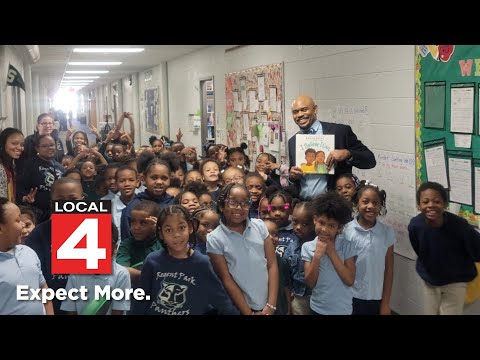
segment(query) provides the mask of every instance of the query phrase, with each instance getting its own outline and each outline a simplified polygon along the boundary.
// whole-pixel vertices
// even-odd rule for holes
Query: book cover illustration
[[[326,167],[325,162],[329,154],[334,148],[335,140],[334,135],[316,135],[296,134],[296,163],[298,167],[300,167],[304,174],[334,174],[334,169],[333,166],[330,170]]]

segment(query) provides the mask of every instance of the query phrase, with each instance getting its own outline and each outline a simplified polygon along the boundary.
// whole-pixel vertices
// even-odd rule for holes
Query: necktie
[[[316,133],[314,129],[312,128],[309,129],[302,132],[304,134],[314,134]]]

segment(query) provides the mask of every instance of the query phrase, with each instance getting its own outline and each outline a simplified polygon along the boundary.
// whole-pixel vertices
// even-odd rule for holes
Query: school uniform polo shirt
[[[313,311],[323,315],[351,315],[353,309],[352,304],[353,293],[352,288],[344,283],[338,274],[328,256],[325,253],[320,259],[320,265],[319,274],[316,285],[312,290],[312,294],[310,300],[310,306]],[[352,257],[357,255],[357,250],[352,242],[346,240],[342,233],[336,237],[335,244],[335,249],[339,257],[342,262]],[[313,240],[303,244],[301,252],[303,260],[311,262],[314,254],[318,237]]]
[[[344,229],[344,234],[348,241],[352,241],[359,253],[356,262],[356,275],[355,282],[353,286],[353,296],[358,299],[367,300],[382,300],[385,266],[385,258],[388,248],[394,244],[396,240],[393,228],[377,220],[375,226],[369,229],[365,229],[358,223],[357,219],[353,219]]]
[[[263,221],[258,219],[247,220],[246,230],[241,234],[231,230],[221,221],[219,226],[212,232],[207,235],[207,252],[224,256],[228,265],[229,271],[233,278],[244,294],[246,301],[250,307],[255,310],[262,310],[267,302],[268,296],[268,278],[267,261],[265,255],[264,242],[268,237],[269,233]]]
[[[29,289],[38,289],[46,283],[45,279],[42,273],[40,260],[34,250],[27,246],[23,245],[16,245],[11,251],[5,252],[0,252],[0,315],[41,315],[45,314],[43,305],[40,300],[17,300],[17,285],[27,285]],[[28,290],[28,297],[32,293]]]
[[[61,310],[66,311],[75,311],[79,314],[89,302],[95,299],[95,287],[98,286],[103,289],[108,285],[110,285],[110,290],[117,289],[121,289],[124,291],[131,288],[130,276],[128,270],[124,267],[114,262],[112,264],[112,274],[99,274],[77,275],[70,275],[66,287],[67,292],[71,289],[78,289],[82,286],[86,286],[88,300],[83,300],[79,298],[78,300],[72,300],[68,298],[61,303]],[[111,304],[106,315],[110,315],[112,310],[121,310],[126,311],[130,310],[130,299],[123,298],[119,300],[111,300]]]

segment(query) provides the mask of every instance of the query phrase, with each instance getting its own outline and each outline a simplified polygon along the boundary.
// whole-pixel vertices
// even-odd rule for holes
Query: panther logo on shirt
[[[174,309],[181,308],[184,304],[186,302],[186,298],[185,293],[189,286],[183,285],[179,285],[174,283],[162,282],[162,288],[159,292],[157,302],[170,309]]]

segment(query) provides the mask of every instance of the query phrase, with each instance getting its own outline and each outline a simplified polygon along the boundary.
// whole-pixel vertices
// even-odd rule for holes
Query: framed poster
[[[158,87],[154,87],[156,88],[151,88],[145,89],[145,122],[146,120],[145,128],[147,132],[157,133],[159,134],[158,118],[159,110],[159,104],[158,97],[159,91]]]

